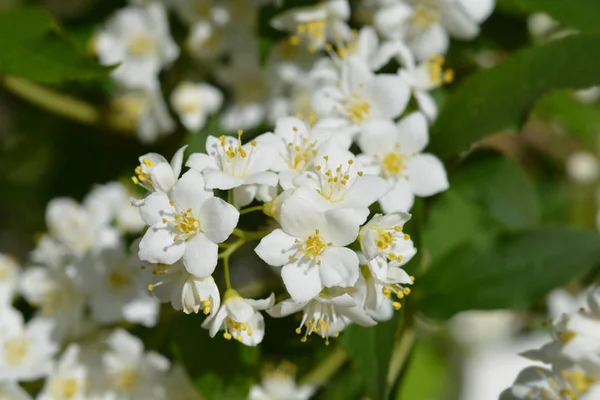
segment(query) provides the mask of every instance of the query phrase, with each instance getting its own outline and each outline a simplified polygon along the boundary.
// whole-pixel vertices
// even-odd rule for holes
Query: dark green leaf
[[[430,270],[417,283],[415,296],[420,300],[420,309],[430,317],[444,319],[460,311],[478,309],[523,308],[533,304],[549,291],[589,272],[600,260],[600,235],[595,232],[562,228],[541,228],[519,233],[514,233],[500,236],[488,249],[479,249],[467,244],[458,248],[448,256],[434,262]]]
[[[600,19],[600,2],[596,0],[573,0],[569,1],[561,0],[515,0],[515,2],[528,12],[543,12],[548,14],[556,20],[569,27],[574,28],[584,33],[600,33],[600,25],[598,22]]]
[[[60,32],[56,24],[48,14],[34,9],[15,9],[8,11],[0,12],[0,73],[18,76],[35,81],[49,83],[56,83],[71,80],[79,80],[96,78],[105,76],[110,73],[111,68],[101,66],[94,61],[80,53],[66,36]]]
[[[345,329],[340,339],[340,343],[346,352],[356,369],[362,376],[366,385],[366,394],[374,400],[385,399],[386,393],[386,380],[394,342],[398,318],[393,318],[392,320],[377,325],[373,327],[361,327],[356,325],[352,325]]]
[[[480,72],[466,79],[448,99],[432,131],[432,142],[430,148],[433,152],[446,157],[468,149],[470,145],[486,136],[525,120],[530,109],[539,97],[554,89],[580,89],[600,84],[600,56],[600,36],[577,35],[544,46],[526,49],[516,53],[505,61],[494,67]]]

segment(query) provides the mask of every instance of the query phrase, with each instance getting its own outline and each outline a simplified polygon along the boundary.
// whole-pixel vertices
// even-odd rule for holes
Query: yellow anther
[[[224,338],[228,340],[229,340],[233,337],[232,336],[229,332],[225,332],[223,335]]]
[[[150,284],[148,284],[147,287],[148,291],[153,291],[154,287],[154,285]]]

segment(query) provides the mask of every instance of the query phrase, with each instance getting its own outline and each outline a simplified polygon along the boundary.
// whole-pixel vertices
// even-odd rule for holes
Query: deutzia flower
[[[41,400],[56,400],[87,399],[89,385],[87,368],[78,360],[80,351],[79,346],[72,344],[65,351],[53,369],[52,373],[46,381],[44,387],[36,399]]]
[[[165,398],[163,383],[169,366],[169,361],[161,355],[152,351],[144,352],[143,341],[121,329],[117,329],[106,340],[109,349],[103,356],[103,364],[108,380],[108,385],[115,394],[117,399],[143,400],[147,399],[152,400]]]
[[[124,129],[135,132],[139,140],[144,143],[150,143],[154,142],[162,136],[170,134],[176,127],[175,123],[171,117],[161,93],[158,89],[134,89],[118,94],[110,103],[111,112],[110,116],[113,120],[114,124]]]
[[[172,264],[182,258],[188,272],[199,277],[209,277],[217,266],[218,248],[217,244],[225,241],[236,227],[240,213],[231,205],[213,195],[212,191],[205,189],[205,183],[201,174],[193,170],[189,170],[177,182],[169,195],[161,192],[156,192],[147,197],[140,209],[141,217],[150,225],[139,245],[139,256],[142,260],[154,263]]]
[[[306,42],[309,51],[314,52],[323,48],[325,44],[328,40],[339,41],[350,37],[350,29],[345,21],[349,20],[350,16],[350,7],[347,0],[328,0],[318,5],[292,9],[278,15],[271,20],[271,24],[274,28],[294,33],[290,40],[294,45],[298,45],[302,42]]]
[[[179,49],[170,36],[167,16],[163,5],[159,2],[153,2],[144,6],[129,6],[119,10],[100,32],[96,36],[94,42],[95,49],[102,65],[119,65],[111,74],[122,84],[129,87],[144,88],[150,89],[157,87],[157,76],[161,69],[174,61],[179,55]]]
[[[308,337],[314,333],[326,340],[327,345],[329,342],[328,338],[335,337],[349,324],[353,322],[363,326],[371,326],[377,324],[357,303],[353,297],[339,288],[331,290],[326,289],[322,291],[315,297],[309,301],[297,302],[292,299],[287,299],[279,303],[266,312],[273,317],[278,318],[287,316],[297,312],[302,311],[302,320],[295,332],[300,335],[304,329],[304,334],[301,339],[302,342],[306,342]]]
[[[259,138],[243,145],[241,141],[242,131],[238,131],[238,139],[226,136],[216,137],[208,136],[206,143],[207,154],[195,153],[190,156],[186,165],[196,171],[201,172],[206,182],[206,187],[210,189],[219,189],[223,190],[236,189],[233,193],[234,206],[241,207],[253,201],[257,191],[257,185],[275,186],[277,182],[277,175],[273,172],[267,170],[272,166],[274,159],[271,154],[273,150],[271,145]]]
[[[375,214],[369,222],[362,227],[359,233],[360,245],[366,260],[370,261],[379,256],[392,260],[403,261],[405,257],[409,259],[413,257],[416,252],[414,245],[408,234],[403,233],[403,226],[410,220],[411,215],[407,213],[396,213],[387,215]],[[398,254],[394,252],[400,250]]]
[[[133,182],[152,192],[158,192],[169,193],[177,181],[181,172],[183,162],[184,152],[188,145],[184,145],[174,155],[170,163],[161,155],[156,153],[148,153],[139,157],[140,165],[135,170],[136,175],[131,178]]]
[[[395,124],[390,121],[380,120],[369,123],[364,127],[363,133],[359,138],[358,142],[364,154],[359,157],[359,161],[365,172],[380,175],[387,180],[391,187],[390,192],[378,201],[386,214],[399,211],[409,211],[413,204],[415,196],[426,197],[445,190],[449,187],[446,172],[442,163],[434,155],[421,153],[428,143],[428,134],[427,121],[421,113],[416,112],[409,115]]]
[[[260,385],[253,385],[248,395],[248,400],[270,400],[275,399],[298,400],[308,400],[316,392],[316,387],[308,385],[297,386],[294,379],[296,371],[295,366],[290,363],[281,363],[278,367],[267,371],[263,374]]]
[[[228,289],[224,296],[223,302],[217,313],[204,321],[203,328],[209,329],[210,336],[214,337],[218,331],[223,330],[225,331],[223,335],[228,340],[233,338],[248,346],[255,346],[262,342],[265,332],[263,315],[258,311],[267,309],[273,306],[274,302],[274,297],[273,293],[269,298],[258,300],[248,299],[242,298],[234,289]]]
[[[373,74],[367,64],[358,57],[349,57],[342,66],[340,81],[338,85],[327,86],[314,93],[312,101],[313,109],[322,117],[331,118],[339,122],[341,128],[347,129],[351,135],[358,133],[363,125],[367,122],[376,119],[392,119],[400,115],[405,109],[408,103],[410,95],[408,85],[400,76],[391,74]]]
[[[14,382],[4,381],[0,381],[0,399],[11,400],[32,400],[33,398],[20,386]]]
[[[406,42],[418,60],[424,60],[434,54],[445,54],[449,45],[449,35],[457,39],[468,40],[475,38],[479,33],[479,26],[493,11],[495,0],[460,0],[456,1],[442,0],[408,0],[408,2],[393,2],[381,8],[374,16],[374,24],[385,38]]]
[[[0,307],[3,307],[8,304],[11,304],[18,287],[20,271],[20,267],[16,260],[10,255],[0,253]]]
[[[183,125],[190,131],[196,132],[202,129],[206,122],[207,117],[217,112],[221,106],[223,101],[223,96],[217,88],[205,83],[200,83],[196,84],[189,82],[181,82],[171,94],[171,103],[174,109],[179,115]]]
[[[344,60],[352,56],[358,58],[367,65],[373,71],[377,71],[388,63],[393,56],[397,55],[398,51],[398,43],[388,41],[380,44],[376,31],[370,26],[364,26],[357,34],[353,32],[351,38],[344,43],[340,42],[336,44],[335,48],[334,59],[339,58],[338,62],[343,64]]]
[[[352,208],[355,212],[355,217],[360,225],[364,222],[369,214],[369,206],[381,198],[390,190],[390,186],[383,178],[373,175],[366,175],[360,170],[353,153],[337,146],[327,146],[317,155],[314,170],[302,172],[293,182],[295,186],[309,188],[320,195],[314,202],[322,203],[324,208]]]
[[[111,182],[101,185],[96,185],[88,194],[83,201],[84,207],[88,209],[92,214],[96,215],[108,225],[114,222],[119,229],[125,232],[131,232],[136,233],[141,231],[145,225],[139,214],[138,209],[131,204],[130,195],[125,185],[119,182]]]
[[[19,380],[24,381],[35,380],[45,376],[52,371],[52,358],[58,349],[57,344],[51,340],[51,335],[54,325],[49,321],[36,318],[30,321],[25,325],[23,318],[19,311],[9,306],[0,307],[0,377],[10,381]]]
[[[324,288],[337,286],[350,287],[356,283],[359,273],[357,256],[353,251],[345,247],[354,241],[358,234],[358,225],[352,209],[332,209],[324,211],[315,205],[312,196],[306,194],[307,190],[299,189],[285,200],[281,207],[281,229],[276,229],[263,238],[255,250],[258,256],[271,266],[282,267],[281,274],[287,290],[295,302],[305,302],[317,296]]]

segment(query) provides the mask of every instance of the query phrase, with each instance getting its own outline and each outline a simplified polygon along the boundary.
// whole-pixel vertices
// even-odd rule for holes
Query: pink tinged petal
[[[417,90],[414,92],[414,96],[418,104],[420,110],[427,118],[430,123],[434,122],[437,118],[438,113],[438,109],[434,99],[428,92],[424,91]]]
[[[408,165],[408,174],[410,178],[411,191],[417,196],[423,197],[430,196],[448,189],[449,185],[447,175],[444,166],[438,158],[430,154],[422,154],[409,160]]]
[[[419,112],[414,112],[400,120],[397,124],[397,133],[402,152],[406,154],[410,154],[419,153],[427,146],[429,138],[428,131],[428,124],[424,115]]]
[[[186,250],[186,244],[182,241],[175,242],[176,233],[163,224],[159,223],[152,226],[147,230],[140,242],[138,255],[141,260],[153,263],[162,263],[170,265],[180,260]]]
[[[410,89],[406,82],[399,75],[385,74],[379,74],[365,89],[370,103],[373,108],[373,117],[384,118],[394,118],[398,116],[405,110],[410,98]]]
[[[359,208],[363,207],[367,208],[390,191],[390,187],[386,180],[378,176],[368,175],[364,175],[358,178],[346,193],[343,200],[337,205],[340,207]]]
[[[198,153],[192,153],[189,157],[186,163],[186,166],[199,172],[201,172],[207,169],[218,169],[218,165],[214,158],[206,154]]]
[[[264,261],[268,264],[275,267],[279,267],[289,262],[289,258],[297,251],[295,248],[295,242],[296,238],[284,232],[280,229],[276,229],[261,240],[259,244],[255,249],[256,254]]]
[[[444,27],[439,24],[435,24],[421,34],[415,37],[409,44],[410,47],[413,51],[417,60],[421,61],[429,59],[432,54],[444,55],[447,51],[449,46],[449,39],[448,34]]]
[[[281,224],[284,231],[292,236],[304,239],[313,234],[320,227],[326,225],[320,202],[324,199],[318,195],[315,196],[315,192],[307,188],[301,188],[294,191],[294,193],[284,201],[281,207]]]
[[[357,282],[359,275],[359,266],[358,257],[354,251],[347,248],[335,247],[326,249],[319,258],[322,264],[317,267],[319,271],[322,284],[325,287],[332,287],[336,286],[347,287],[353,286]]]
[[[211,190],[205,189],[204,179],[200,173],[194,170],[188,170],[179,180],[171,192],[171,198],[174,202],[176,207],[179,211],[186,210],[190,208],[196,212],[200,209],[201,205],[208,199],[214,196]]]
[[[189,145],[184,145],[175,153],[172,159],[170,164],[175,178],[178,178],[181,172],[182,167],[183,163],[183,159],[185,150],[188,146]]]
[[[244,180],[244,184],[259,184],[271,186],[275,186],[278,182],[278,178],[276,173],[268,171],[264,171],[262,172],[258,172],[248,176]]]
[[[358,140],[358,144],[362,151],[369,156],[386,154],[394,149],[398,140],[397,136],[398,136],[397,128],[392,121],[385,119],[376,119],[367,122],[361,126],[361,133]]]
[[[141,218],[143,219],[146,224],[151,225],[161,222],[165,215],[170,216],[174,215],[175,209],[170,205],[168,196],[164,193],[160,192],[154,192],[145,198],[139,209]]]
[[[220,243],[226,240],[231,234],[237,225],[239,218],[239,211],[230,204],[219,198],[214,197],[205,201],[200,208],[199,212],[200,224],[202,230],[208,239],[216,243]]]
[[[311,266],[307,263],[302,264],[296,261],[283,266],[282,271],[282,278],[287,290],[292,298],[296,302],[306,302],[317,296],[323,288],[321,281],[319,270],[320,267],[315,264]]]
[[[287,316],[297,312],[301,310],[306,306],[306,302],[302,302],[298,303],[291,299],[287,299],[277,304],[270,309],[267,310],[267,313],[271,316],[275,318],[279,318]]]
[[[405,179],[400,179],[394,183],[394,185],[388,194],[379,200],[381,206],[384,213],[390,213],[402,211],[403,212],[409,212],[414,203],[414,195],[411,188],[411,184]]]
[[[227,190],[235,188],[240,186],[244,184],[244,180],[240,178],[235,177],[229,174],[217,169],[205,169],[202,173],[205,179],[206,183],[206,187],[210,189],[216,189]]]
[[[365,222],[360,220],[365,218],[360,218],[355,209],[345,208],[335,208],[324,212],[324,223],[317,225],[323,238],[328,242],[331,241],[334,246],[345,246],[355,241],[358,235],[360,223]]]
[[[210,276],[214,271],[217,264],[218,256],[218,245],[207,238],[204,234],[198,233],[190,239],[186,241],[185,250],[183,257],[183,262],[186,269],[189,273],[198,277],[202,278]]]

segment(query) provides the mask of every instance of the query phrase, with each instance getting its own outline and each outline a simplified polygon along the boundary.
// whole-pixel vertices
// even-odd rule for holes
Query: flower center
[[[115,380],[115,387],[122,390],[131,391],[135,386],[138,380],[138,375],[135,371],[130,368],[126,368],[121,372],[118,375]]]
[[[337,202],[343,199],[346,192],[353,184],[354,180],[351,181],[351,168],[354,163],[354,160],[348,160],[347,165],[339,164],[334,170],[328,167],[329,156],[324,156],[326,170],[320,165],[316,166],[315,169],[317,171],[319,179],[319,184],[321,188],[320,194],[325,198],[331,202]],[[363,171],[359,171],[355,174],[359,177],[363,176]]]
[[[328,345],[329,341],[331,325],[336,322],[338,318],[335,309],[332,305],[325,304],[318,301],[313,301],[307,306],[300,325],[295,331],[298,335],[302,334],[302,329],[304,326],[305,330],[300,342],[306,342],[308,337],[314,333],[325,339],[325,344]],[[338,337],[339,333],[336,332],[334,337]]]
[[[383,176],[386,178],[397,177],[401,176],[406,169],[406,155],[398,151],[393,151],[388,153],[384,156],[382,160]]]
[[[426,29],[430,27],[440,20],[440,7],[437,0],[418,0],[414,7],[414,13],[411,20],[413,25],[421,29]]]
[[[158,50],[158,46],[156,40],[152,36],[145,34],[140,33],[133,36],[130,40],[127,46],[127,50],[130,55],[135,56],[146,56],[155,54]]]
[[[319,235],[319,230],[316,230],[314,235],[309,236],[305,242],[302,250],[307,256],[309,260],[314,258],[321,254],[327,245]]]
[[[454,72],[452,69],[448,69],[444,70],[443,67],[445,62],[445,58],[441,56],[437,55],[432,55],[426,65],[429,72],[431,81],[436,85],[441,85],[444,83],[448,84],[452,82],[454,78]]]
[[[75,396],[80,393],[79,383],[75,378],[71,378],[69,379],[64,379],[59,382],[59,392],[62,398],[71,398]]]
[[[223,335],[225,339],[230,340],[232,337],[241,342],[242,340],[242,332],[246,332],[250,337],[253,332],[251,328],[249,328],[247,323],[241,323],[234,320],[230,317],[227,317],[225,321],[225,332]]]
[[[588,376],[584,373],[579,371],[570,371],[564,370],[560,372],[561,377],[565,380],[565,383],[570,387],[561,388],[559,392],[560,395],[570,399],[578,399],[582,395],[588,392],[591,386],[595,384],[597,380],[590,376]]]
[[[129,93],[131,94],[123,95],[115,99],[110,103],[111,113],[111,117],[117,125],[127,128],[131,130],[135,130],[139,120],[143,113],[148,103],[148,99],[145,95],[138,93]]]
[[[243,131],[239,129],[237,142],[227,141],[227,137],[223,135],[219,137],[219,147],[217,153],[213,153],[214,156],[218,157],[221,169],[225,172],[237,177],[245,177],[247,172],[246,171],[250,162],[253,150],[256,146],[258,142],[254,141],[250,142],[251,146],[250,152],[247,152],[242,145],[241,138]]]
[[[193,209],[189,208],[187,210],[181,211],[176,214],[173,219],[170,223],[180,234],[174,237],[174,242],[177,242],[181,240],[186,240],[193,236],[201,230],[200,222],[192,213]],[[167,223],[167,219],[163,219],[163,223]]]
[[[289,167],[298,172],[304,171],[312,162],[317,153],[317,140],[311,141],[306,137],[302,138],[295,137],[294,142],[290,142],[287,144],[289,153],[288,161]],[[298,128],[294,126],[293,129],[295,135],[297,136]]]
[[[20,365],[23,363],[29,352],[29,341],[25,338],[20,337],[8,339],[4,344],[4,346],[6,357],[7,364],[15,367]]]
[[[131,276],[120,271],[112,271],[107,278],[109,286],[115,290],[119,290],[130,287],[132,282]]]
[[[370,114],[370,105],[368,102],[358,95],[353,95],[353,97],[347,102],[346,106],[346,110],[347,114],[351,121],[357,124],[361,124],[367,120]]]
[[[297,24],[295,34],[289,38],[289,43],[295,46],[299,45],[304,40],[309,41],[308,48],[309,52],[317,52],[317,47],[314,42],[323,43],[325,39],[325,31],[326,23],[324,19],[318,19],[320,20],[315,20]]]

